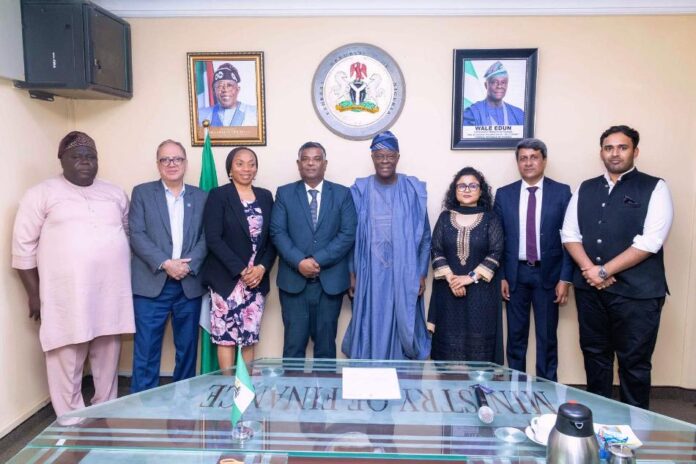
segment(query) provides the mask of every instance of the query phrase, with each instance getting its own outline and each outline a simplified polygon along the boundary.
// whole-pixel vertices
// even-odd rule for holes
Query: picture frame
[[[327,54],[319,64],[313,78],[311,92],[314,109],[321,122],[333,133],[348,140],[366,140],[390,128],[397,120],[403,108],[405,100],[405,81],[398,63],[384,50],[368,43],[352,43],[340,47]]]
[[[533,49],[455,49],[453,53],[452,132],[451,148],[455,150],[462,149],[513,149],[522,138],[534,137],[535,105],[538,49]]]
[[[243,52],[187,52],[190,121],[192,146],[203,146],[205,139],[204,120],[209,122],[208,128],[212,146],[266,146],[264,67],[264,56],[262,51],[247,51]]]

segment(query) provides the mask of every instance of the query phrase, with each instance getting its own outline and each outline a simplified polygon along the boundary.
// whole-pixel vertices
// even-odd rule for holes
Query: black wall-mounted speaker
[[[14,83],[17,87],[27,89],[36,96],[57,95],[70,98],[97,99],[119,99],[132,97],[131,43],[130,26],[127,22],[91,2],[83,0],[21,0],[25,72],[25,81]]]

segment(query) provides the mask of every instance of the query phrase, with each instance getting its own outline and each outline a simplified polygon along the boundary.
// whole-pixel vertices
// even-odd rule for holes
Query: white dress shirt
[[[224,126],[230,126],[233,118],[237,110],[236,107],[235,108],[227,109],[222,109],[221,107],[221,111],[218,111],[218,114]]]
[[[312,196],[309,192],[309,190],[316,190],[320,193],[317,194],[317,219],[318,221],[321,203],[323,184],[323,180],[315,187],[310,187],[306,182],[305,185],[304,183],[308,200],[310,204],[312,200]]]
[[[182,254],[184,227],[184,207],[185,185],[182,186],[182,190],[176,197],[162,180],[165,191],[165,195],[169,216],[172,239],[172,259],[180,259]]]
[[[670,193],[666,183],[660,179],[657,183],[651,195],[643,228],[644,233],[634,236],[632,246],[640,250],[651,253],[657,253],[663,245],[668,235],[673,219],[673,207]],[[582,237],[578,223],[577,210],[579,187],[574,193],[567,208],[561,233],[561,241],[565,243],[582,242]],[[603,175],[608,182],[610,193],[615,185],[607,172]],[[618,177],[619,181],[626,174],[632,171],[635,167]]]
[[[523,179],[521,183],[519,210],[519,243],[518,256],[520,261],[527,261],[526,250],[526,240],[527,210],[530,193],[527,189],[529,187],[538,187],[535,193],[536,202],[535,217],[536,244],[538,259],[541,257],[540,236],[541,210],[543,191],[543,184],[544,176],[535,184],[529,184]]]

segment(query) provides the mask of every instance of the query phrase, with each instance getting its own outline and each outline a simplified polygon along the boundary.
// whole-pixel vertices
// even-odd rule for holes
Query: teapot
[[[559,408],[554,428],[550,431],[547,447],[547,457],[546,462],[550,464],[599,464],[599,445],[595,435],[591,409],[579,403],[564,403]]]

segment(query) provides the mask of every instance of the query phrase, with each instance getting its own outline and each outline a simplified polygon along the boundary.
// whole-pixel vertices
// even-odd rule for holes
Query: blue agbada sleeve
[[[469,126],[482,125],[481,120],[480,122],[480,117],[476,117],[479,115],[474,114],[474,110],[473,105],[464,110],[463,115],[463,121],[462,126]]]
[[[406,357],[410,359],[426,359],[430,353],[431,340],[426,328],[424,297],[418,295],[421,276],[426,275],[429,262],[430,244],[431,235],[427,213],[427,195],[425,183],[414,177],[399,176],[396,205],[401,207],[394,209],[393,233],[394,243],[403,245],[394,248],[394,281],[402,284],[395,286],[395,307],[398,333]],[[401,221],[395,219],[402,213]]]
[[[355,359],[370,358],[367,354],[372,349],[369,345],[369,338],[363,335],[369,331],[370,317],[364,309],[368,301],[368,297],[371,286],[369,279],[369,218],[369,202],[364,201],[364,194],[367,187],[367,178],[357,179],[350,189],[357,215],[356,237],[353,247],[353,257],[349,262],[349,271],[356,276],[355,292],[352,306],[353,310],[352,316],[343,339],[341,350],[347,357]]]
[[[431,240],[431,232],[429,224],[429,220],[426,209],[426,215],[422,234],[419,247],[419,263],[420,277],[424,278],[427,277],[430,262]]]

